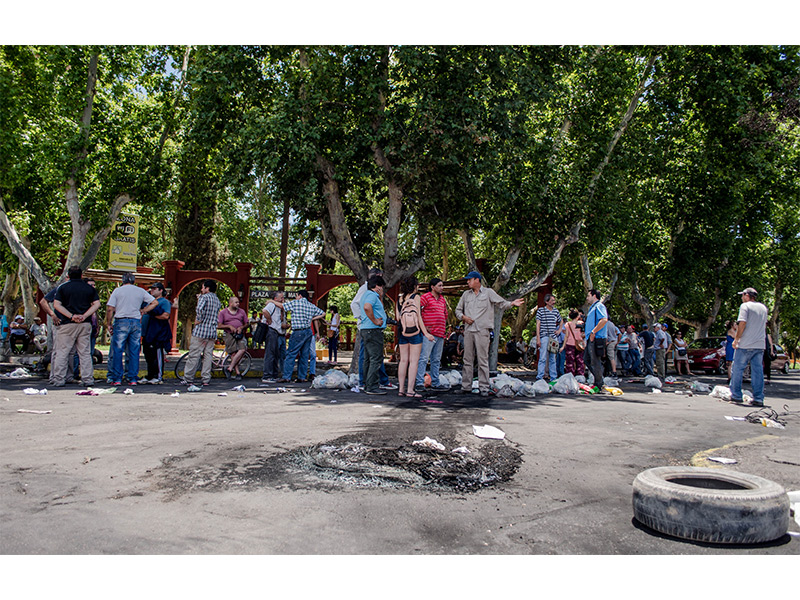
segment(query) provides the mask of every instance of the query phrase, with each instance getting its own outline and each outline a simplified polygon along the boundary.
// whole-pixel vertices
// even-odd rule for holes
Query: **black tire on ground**
[[[238,366],[241,376],[244,376],[250,371],[252,359],[248,352],[245,352],[240,361]],[[223,362],[223,372],[227,378],[228,376],[228,368],[231,362],[231,356],[227,355]]]
[[[694,467],[658,467],[639,473],[633,483],[633,509],[636,520],[652,529],[674,537],[719,544],[750,544],[772,541],[786,534],[789,523],[789,500],[785,490],[779,484],[756,476],[729,470]]]

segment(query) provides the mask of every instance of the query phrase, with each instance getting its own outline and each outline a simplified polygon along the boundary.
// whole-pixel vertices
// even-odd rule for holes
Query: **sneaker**
[[[764,407],[764,403],[762,402],[758,402],[754,400],[750,400],[750,401],[743,403],[748,406],[760,408]]]
[[[285,378],[281,378],[274,381],[277,383],[290,383],[290,380]]]
[[[377,389],[379,390],[365,390],[365,394],[372,395],[385,395],[388,393],[387,392],[381,389]],[[394,389],[398,389],[396,385]]]
[[[114,381],[116,382],[107,381],[108,386],[109,385],[116,386],[120,386],[122,385],[121,381]]]
[[[432,385],[432,389],[437,390],[447,390],[451,389],[451,386],[447,385],[436,384],[438,385]]]
[[[398,386],[389,382],[390,383],[380,385],[380,389],[383,390],[397,390]]]
[[[155,385],[159,385],[163,384],[163,380],[154,378],[149,381],[150,384]]]
[[[264,383],[270,384],[274,383],[278,383],[276,382],[280,381],[274,378],[262,378],[261,382]]]
[[[132,381],[127,385],[131,386],[135,386],[139,383],[136,381]]]
[[[232,377],[233,380],[237,380],[237,381],[242,379],[242,376],[238,374],[234,375]]]
[[[205,386],[209,386],[210,384],[210,382],[203,382],[202,385]]]

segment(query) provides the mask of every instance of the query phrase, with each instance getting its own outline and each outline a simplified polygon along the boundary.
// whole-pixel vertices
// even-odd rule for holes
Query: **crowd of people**
[[[478,392],[489,396],[489,350],[494,330],[494,308],[518,307],[523,300],[507,301],[482,284],[482,277],[476,270],[466,275],[468,289],[461,295],[454,315],[459,325],[447,327],[449,311],[441,278],[431,279],[428,292],[421,294],[415,276],[402,280],[394,320],[387,315],[384,303],[385,282],[379,269],[370,269],[367,281],[359,288],[350,306],[359,330],[359,386],[368,394],[383,394],[395,389],[400,396],[419,398],[426,387],[440,389],[440,370],[462,362],[462,391],[471,393],[474,369],[478,374]],[[330,364],[337,364],[341,317],[336,306],[330,307],[330,315],[310,302],[307,290],[301,290],[289,301],[283,291],[271,292],[263,309],[249,317],[234,294],[222,309],[215,280],[207,279],[201,283],[183,383],[190,386],[210,384],[213,352],[220,330],[228,356],[227,375],[234,380],[242,378],[239,366],[248,346],[248,330],[255,346],[264,345],[263,383],[306,382],[316,375],[316,343],[325,328]],[[667,356],[672,355],[676,374],[692,376],[687,342],[679,330],[672,336],[667,323],[619,325],[611,321],[599,291],[591,289],[586,296],[587,312],[572,308],[565,320],[555,306],[556,296],[547,293],[535,314],[535,333],[527,345],[523,338],[512,337],[505,346],[508,361],[526,363],[538,353],[536,378],[552,381],[566,373],[588,376],[590,372],[596,382],[608,377],[653,375],[664,381],[667,371]],[[135,274],[126,272],[106,303],[105,326],[111,337],[107,384],[163,383],[164,368],[173,340],[169,322],[172,306],[160,281],[146,289],[135,285]],[[50,291],[39,303],[54,324],[50,382],[55,388],[79,380],[84,386],[93,384],[93,354],[99,327],[97,313],[101,305],[93,278],[83,278],[79,267],[71,267],[66,282]],[[752,287],[743,292],[739,319],[726,323],[726,359],[733,398],[740,398],[743,367],[750,364],[754,389],[762,389],[755,399],[763,401],[764,372],[768,377],[773,344],[766,329],[766,309]],[[0,330],[13,347],[45,349],[47,329],[38,316],[29,327],[19,315],[9,323],[3,315]],[[384,330],[392,324],[398,326],[398,385],[391,384],[384,365]],[[148,374],[139,382],[139,350],[144,352]],[[751,350],[760,349],[761,368],[756,371]]]
[[[585,301],[590,307],[586,315],[581,309],[569,309],[569,320],[564,320],[555,306],[555,298],[551,293],[544,296],[545,304],[536,310],[536,332],[527,345],[523,338],[512,337],[505,346],[508,361],[528,363],[529,354],[539,352],[536,379],[554,380],[566,373],[586,376],[590,371],[595,381],[602,381],[605,376],[655,376],[664,381],[667,374],[668,356],[672,356],[676,375],[694,376],[690,365],[689,344],[680,330],[671,336],[668,323],[654,323],[652,329],[645,323],[637,330],[636,324],[622,324],[618,326],[610,320],[597,290],[590,290]],[[754,405],[763,402],[763,384],[769,382],[771,361],[774,357],[773,341],[767,326],[767,308],[757,301],[757,293],[752,287],[738,293],[743,298],[738,320],[726,322],[725,360],[734,401],[741,396],[741,383],[747,357],[754,390]],[[749,333],[742,346],[740,340],[746,328]],[[760,350],[757,359],[752,358],[750,350]],[[747,348],[748,352],[736,351]]]

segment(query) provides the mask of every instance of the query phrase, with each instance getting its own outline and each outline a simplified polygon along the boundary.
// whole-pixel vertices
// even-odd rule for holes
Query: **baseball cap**
[[[748,294],[749,295],[754,296],[758,294],[758,293],[754,288],[750,287],[748,287],[742,291],[738,292],[738,295]]]
[[[14,320],[23,320],[24,322],[24,316],[20,315],[16,315],[18,316],[15,316]]]
[[[466,275],[466,279],[476,278],[481,279],[481,275],[479,272],[475,271],[471,271]]]
[[[164,285],[160,282],[154,282],[154,283],[150,285],[148,289],[151,289],[156,288],[161,290],[164,291],[165,289]]]
[[[643,329],[648,329],[649,327],[647,323],[645,323],[640,327]]]

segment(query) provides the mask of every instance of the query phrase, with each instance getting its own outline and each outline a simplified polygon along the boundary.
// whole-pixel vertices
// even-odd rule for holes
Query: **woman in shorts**
[[[421,353],[423,336],[427,337],[429,341],[434,341],[433,337],[427,330],[420,316],[420,297],[418,293],[418,283],[416,278],[412,276],[400,282],[400,295],[398,299],[398,308],[395,312],[398,316],[398,341],[400,357],[398,368],[398,395],[414,398],[422,398],[421,394],[417,393],[414,388],[418,365]]]
[[[729,320],[726,324],[727,331],[726,336],[725,357],[727,368],[727,377],[728,383],[730,383],[731,377],[731,371],[735,350],[732,345],[738,328],[738,322]]]

